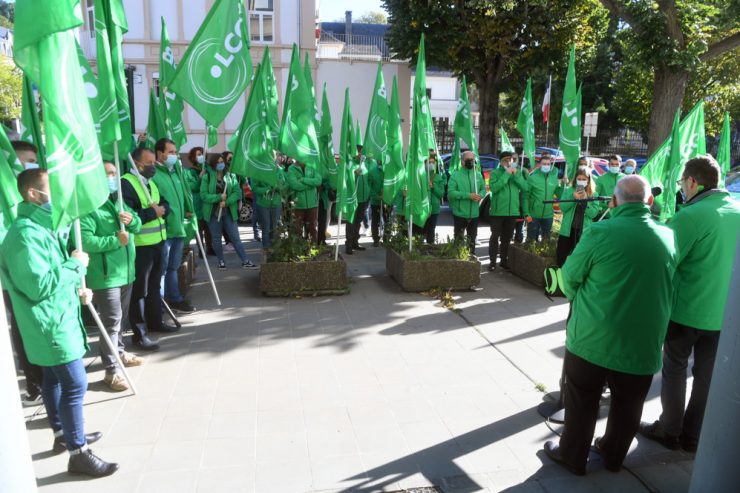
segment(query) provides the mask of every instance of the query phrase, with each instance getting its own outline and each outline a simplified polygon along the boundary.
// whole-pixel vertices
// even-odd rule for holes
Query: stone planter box
[[[433,259],[407,260],[390,248],[386,248],[386,269],[388,273],[401,287],[404,291],[413,292],[420,292],[435,288],[439,288],[455,290],[468,290],[479,285],[480,281],[480,262],[472,255],[469,260],[443,259]]]
[[[557,265],[556,257],[543,257],[530,252],[515,244],[509,246],[509,263],[512,273],[525,280],[539,287],[544,288],[545,284],[544,272],[548,267]]]
[[[345,294],[349,292],[349,280],[347,274],[347,266],[340,254],[339,261],[333,261],[333,254],[330,260],[315,260],[307,262],[266,262],[261,264],[260,269],[259,289],[265,296],[293,296],[297,295],[306,296]]]
[[[180,293],[185,296],[189,289],[195,275],[195,268],[194,251],[190,249],[183,252],[183,259],[181,264],[178,269],[178,280]]]

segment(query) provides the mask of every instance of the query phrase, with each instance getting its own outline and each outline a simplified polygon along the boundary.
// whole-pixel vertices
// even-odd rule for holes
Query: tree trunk
[[[505,62],[500,56],[496,56],[487,63],[486,71],[482,78],[477,81],[480,99],[479,104],[480,117],[479,124],[479,136],[478,140],[480,153],[497,153],[498,149],[498,142],[496,130],[499,124],[499,108],[501,87],[500,86]]]
[[[689,72],[673,67],[663,67],[655,67],[655,78],[648,136],[648,154],[651,155],[663,142],[670,134],[676,110],[681,107],[689,78]]]

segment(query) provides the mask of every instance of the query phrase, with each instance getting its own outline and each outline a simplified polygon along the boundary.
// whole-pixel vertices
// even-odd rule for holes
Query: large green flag
[[[469,101],[466,81],[466,77],[463,75],[460,97],[458,101],[456,114],[454,124],[454,131],[456,136],[464,141],[468,147],[477,157],[478,153],[477,146],[477,141],[475,137],[471,110]]]
[[[305,74],[301,67],[297,47],[294,43],[283,110],[282,124],[279,139],[279,150],[284,154],[318,171],[319,165],[319,148],[317,134],[315,126],[315,111],[308,84],[305,79]]]
[[[41,126],[38,114],[37,106],[31,81],[25,74],[23,77],[22,102],[21,125],[20,140],[28,142],[37,147],[37,161],[43,168],[44,162],[44,149]]]
[[[95,125],[95,129],[99,144],[101,137],[101,126],[99,112],[100,105],[98,80],[93,72],[89,63],[78,41],[76,44],[78,58],[86,94],[90,108],[92,118]]]
[[[449,163],[449,173],[451,174],[456,170],[460,169],[461,165],[461,156],[460,139],[455,136],[453,146]]]
[[[724,188],[724,181],[726,176],[730,169],[731,161],[731,145],[730,116],[729,112],[725,112],[724,119],[723,128],[717,152],[717,161],[720,167],[721,175],[720,186]]]
[[[355,175],[351,167],[351,165],[356,154],[356,146],[353,125],[353,119],[351,111],[350,102],[349,88],[346,88],[344,106],[340,136],[340,161],[338,169],[337,188],[337,209],[346,218],[347,222],[351,222],[353,218],[358,205]]]
[[[95,0],[94,5],[95,14],[96,48],[98,68],[99,114],[101,149],[105,158],[114,156],[114,142],[118,142],[119,152],[124,155],[130,151],[132,140],[131,124],[128,94],[124,70],[124,57],[122,51],[123,36],[128,30],[127,22],[122,0]]]
[[[704,104],[701,100],[687,115],[682,123],[678,124],[678,113],[677,113],[671,137],[671,149],[670,160],[664,178],[663,205],[661,212],[661,220],[668,220],[674,215],[676,199],[676,195],[679,189],[677,182],[682,176],[687,161],[699,155],[706,154],[706,143],[704,117]]]
[[[0,243],[2,243],[4,235],[3,232],[7,230],[16,216],[16,205],[21,202],[22,198],[17,188],[16,175],[16,164],[17,158],[4,130],[0,124]]]
[[[278,180],[278,169],[275,163],[275,155],[268,122],[268,113],[264,72],[265,67],[259,65],[251,89],[242,121],[240,125],[239,138],[234,150],[234,156],[231,167],[231,171],[241,176],[245,176],[274,186]]]
[[[566,178],[568,175],[567,168],[575,166],[580,156],[581,136],[581,127],[579,110],[578,93],[576,84],[575,61],[575,44],[571,48],[564,92],[559,135],[560,149],[563,153],[566,161]]]
[[[531,78],[528,78],[527,86],[518,117],[517,124],[517,129],[523,138],[522,153],[528,157],[530,168],[534,169],[536,147],[535,140],[534,118],[533,113],[532,97]]]
[[[516,152],[508,137],[503,127],[500,128],[501,140],[501,152]],[[458,145],[458,150],[459,148],[459,142]]]
[[[79,0],[27,0],[16,4],[15,31],[16,35],[14,50],[16,63],[37,87],[42,95],[42,105],[46,150],[46,165],[49,172],[52,206],[52,222],[55,229],[95,210],[104,203],[109,194],[106,177],[91,115],[76,50],[75,30],[83,24],[79,7]],[[39,14],[44,13],[42,23]]]
[[[252,68],[244,9],[244,2],[240,0],[216,0],[189,46],[171,79],[169,89],[179,95],[187,102],[211,125],[219,125],[245,91],[252,76]]]
[[[407,196],[406,201],[406,218],[410,215],[414,223],[420,227],[424,226],[431,210],[430,194],[425,163],[430,147],[434,143],[429,141],[430,129],[433,136],[433,129],[428,128],[430,119],[425,79],[424,38],[423,33],[421,37],[413,91],[412,118],[408,152],[406,159]]]
[[[0,159],[4,159],[9,165],[14,175],[16,176],[24,171],[24,167],[18,158],[6,133],[4,125],[0,125]]]
[[[334,157],[333,138],[333,129],[326,88],[326,83],[323,87],[322,108],[318,137],[321,165],[321,173],[322,177],[328,180],[331,186],[335,191],[337,188],[337,165]]]
[[[268,46],[265,46],[263,57],[261,65],[263,69],[266,88],[266,94],[268,110],[268,122],[273,142],[273,147],[277,149],[280,132],[280,122],[278,110],[278,91],[271,58]]]
[[[147,147],[154,149],[156,142],[160,139],[165,137],[169,138],[169,134],[165,122],[165,117],[162,112],[162,108],[158,101],[153,88],[150,91],[150,96],[147,129]]]
[[[383,202],[388,205],[393,205],[395,199],[398,193],[403,189],[405,180],[405,170],[399,98],[396,75],[393,76],[391,100],[388,117],[387,132],[387,151],[383,168],[384,179],[383,188]]]
[[[309,89],[309,93],[311,97],[314,113],[314,126],[316,130],[318,136],[318,132],[320,125],[320,117],[316,100],[315,88],[314,87],[309,55],[306,52],[304,60],[304,77],[307,85]]]
[[[216,125],[207,124],[206,132],[207,136],[206,143],[208,149],[212,148],[216,146],[218,142],[218,126]]]
[[[184,145],[187,141],[187,137],[184,126],[182,116],[184,106],[181,98],[170,89],[170,85],[176,70],[176,65],[168,34],[164,17],[161,17],[161,24],[160,55],[159,66],[159,80],[160,96],[159,100],[166,130],[167,136],[174,141],[178,148]]]
[[[384,81],[381,62],[378,63],[376,79],[371,101],[369,113],[365,131],[363,154],[369,158],[375,159],[378,163],[384,163],[388,145],[387,138],[387,133],[389,114],[389,106],[386,94],[387,93]]]

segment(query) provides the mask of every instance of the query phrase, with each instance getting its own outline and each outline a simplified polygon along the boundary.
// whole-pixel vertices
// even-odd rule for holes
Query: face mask
[[[586,180],[577,180],[576,183],[578,187],[581,187],[586,188],[587,184],[588,186],[588,181]]]
[[[37,169],[39,168],[39,164],[37,163],[27,162],[29,163],[23,163],[24,169],[28,170],[29,169]]]
[[[47,201],[37,205],[47,211],[51,211],[51,207],[52,207],[50,194],[47,193],[37,189],[33,189],[38,193],[44,195],[47,199]]]
[[[169,169],[173,168],[177,161],[177,156],[175,155],[169,154],[171,155],[167,155],[165,162]]]
[[[518,166],[516,162],[511,162],[510,164],[510,168],[513,169],[517,169],[517,165]]]
[[[609,172],[615,174],[619,173],[619,166],[611,166],[610,164],[609,168]]]
[[[684,204],[688,202],[689,199],[685,191],[684,191],[682,187],[680,190],[680,194],[682,199],[682,201]]]
[[[205,162],[205,156],[203,155],[199,155],[198,157],[197,155],[196,161],[199,165],[203,165]]]
[[[154,166],[145,166],[143,170],[140,171],[140,173],[143,177],[147,179],[151,179],[156,173],[156,170]]]
[[[551,165],[542,165],[541,168],[542,172],[545,173],[549,173],[551,170]]]
[[[626,166],[625,168],[625,172],[628,174],[632,174],[634,171],[634,167],[630,166]]]
[[[465,161],[464,162],[464,166],[467,168],[473,168],[474,162],[474,160],[467,160]]]
[[[216,170],[220,172],[220,171],[224,171],[225,167],[225,163],[221,162],[219,162],[216,166]]]
[[[109,191],[112,195],[118,191],[118,181],[116,177],[115,176],[113,177],[108,177],[107,182],[108,180],[108,185]]]

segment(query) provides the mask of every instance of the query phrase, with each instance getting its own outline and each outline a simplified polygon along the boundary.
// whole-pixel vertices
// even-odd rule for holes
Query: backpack
[[[554,265],[546,268],[544,272],[545,284],[545,292],[548,297],[565,297],[565,296],[561,288],[563,284],[561,268]]]

